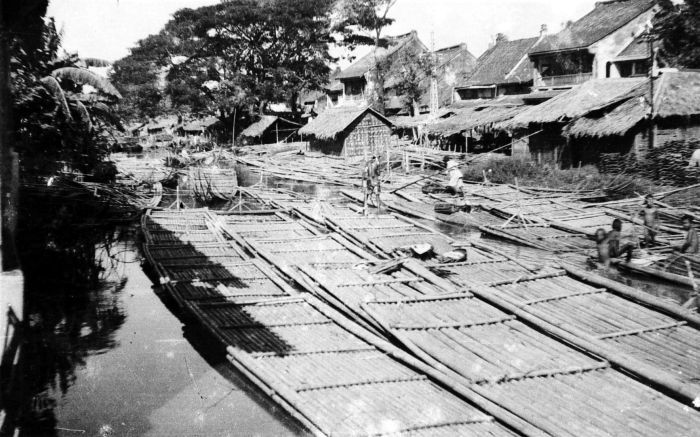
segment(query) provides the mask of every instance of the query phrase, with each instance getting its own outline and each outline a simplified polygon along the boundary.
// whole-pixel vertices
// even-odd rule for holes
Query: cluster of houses
[[[597,162],[601,153],[633,154],[641,159],[650,148],[660,147],[671,140],[700,137],[700,72],[659,68],[654,42],[647,37],[650,23],[658,8],[656,0],[612,0],[598,2],[592,11],[552,35],[544,25],[537,37],[513,40],[500,35],[492,46],[477,59],[461,44],[431,53],[414,32],[390,38],[388,47],[373,51],[344,70],[334,74],[324,92],[309,93],[302,97],[306,123],[297,134],[314,149],[349,157],[365,155],[381,150],[397,136],[409,136],[420,142],[472,152],[510,145],[510,153],[523,159],[566,166]],[[384,115],[371,108],[377,58],[387,65],[404,62],[407,58],[426,53],[434,58],[434,73],[421,82],[423,98],[407,111],[405,99],[396,92],[397,78],[389,74],[384,79]]]

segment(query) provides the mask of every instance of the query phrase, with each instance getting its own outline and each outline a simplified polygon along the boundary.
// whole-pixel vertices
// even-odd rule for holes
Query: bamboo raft
[[[490,282],[489,290],[474,284],[469,288],[475,293],[479,292],[486,297],[495,297],[497,301],[511,305],[517,311],[534,316],[548,325],[555,326],[594,345],[604,345],[606,349],[619,358],[618,363],[628,362],[624,357],[631,357],[633,362],[641,362],[640,367],[635,364],[630,368],[648,368],[659,374],[667,372],[678,382],[673,385],[685,397],[690,392],[700,393],[700,387],[697,383],[700,379],[700,332],[694,327],[688,326],[687,322],[697,320],[691,316],[686,319],[665,314],[636,303],[612,293],[610,289],[591,286],[563,272],[555,272],[522,277],[514,281]],[[647,301],[653,301],[650,296]]]
[[[584,252],[594,250],[596,246],[595,242],[583,234],[576,234],[564,231],[550,226],[546,224],[511,224],[499,226],[488,225],[478,228],[485,234],[500,238],[506,239],[513,242],[530,246],[536,248],[553,252]]]
[[[330,228],[341,233],[348,238],[366,246],[380,257],[394,257],[400,255],[401,250],[412,245],[423,244],[430,244],[436,253],[442,253],[452,250],[453,239],[430,228],[407,218],[391,214],[386,215],[365,217],[358,215],[339,217],[330,217],[326,219]]]
[[[312,297],[269,300],[245,303],[190,303],[192,311],[218,339],[226,345],[230,362],[316,435],[448,435],[509,436],[514,434],[485,414],[444,389],[426,376],[411,369],[376,346],[372,341]]]
[[[450,373],[462,378],[475,391],[552,435],[563,436],[602,435],[640,435],[651,436],[688,435],[700,422],[700,414],[690,416],[683,412],[683,405],[669,398],[659,397],[655,391],[611,368],[607,362],[591,357],[534,330],[515,318],[467,294],[446,296],[406,298],[378,298],[363,305],[368,313],[406,347],[438,368],[446,367]]]

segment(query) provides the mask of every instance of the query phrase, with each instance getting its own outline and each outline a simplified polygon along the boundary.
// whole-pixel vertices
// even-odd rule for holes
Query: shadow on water
[[[19,238],[26,288],[25,311],[26,326],[20,357],[17,390],[2,402],[7,406],[9,430],[16,425],[23,436],[108,435],[226,435],[234,434],[303,435],[303,429],[231,367],[220,344],[214,345],[201,330],[188,322],[186,326],[165,308],[142,269],[135,227],[117,225],[73,207],[46,208],[27,200],[20,220],[21,226]]]

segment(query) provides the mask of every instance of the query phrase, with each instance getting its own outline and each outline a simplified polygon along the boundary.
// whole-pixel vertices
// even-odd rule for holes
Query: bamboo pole
[[[696,401],[700,395],[700,387],[680,380],[674,375],[666,371],[643,362],[637,358],[618,351],[601,341],[593,338],[589,335],[569,325],[555,325],[546,319],[528,310],[524,310],[507,300],[499,290],[481,286],[471,286],[468,290],[485,300],[529,323],[535,325],[558,338],[601,357],[618,367],[622,368],[655,385],[663,388],[681,398],[691,402]]]
[[[620,295],[625,298],[640,302],[646,305],[663,312],[686,321],[696,328],[700,328],[700,316],[677,305],[668,302],[623,284],[589,272],[567,265],[560,266],[571,275],[581,280],[607,289],[613,293]]]

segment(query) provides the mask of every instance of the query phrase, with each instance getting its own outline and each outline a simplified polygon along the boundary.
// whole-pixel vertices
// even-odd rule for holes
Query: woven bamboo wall
[[[360,156],[369,157],[375,154],[381,154],[390,146],[392,133],[391,128],[371,113],[367,112],[357,121],[347,128],[344,144],[343,155],[347,157],[351,157]]]

